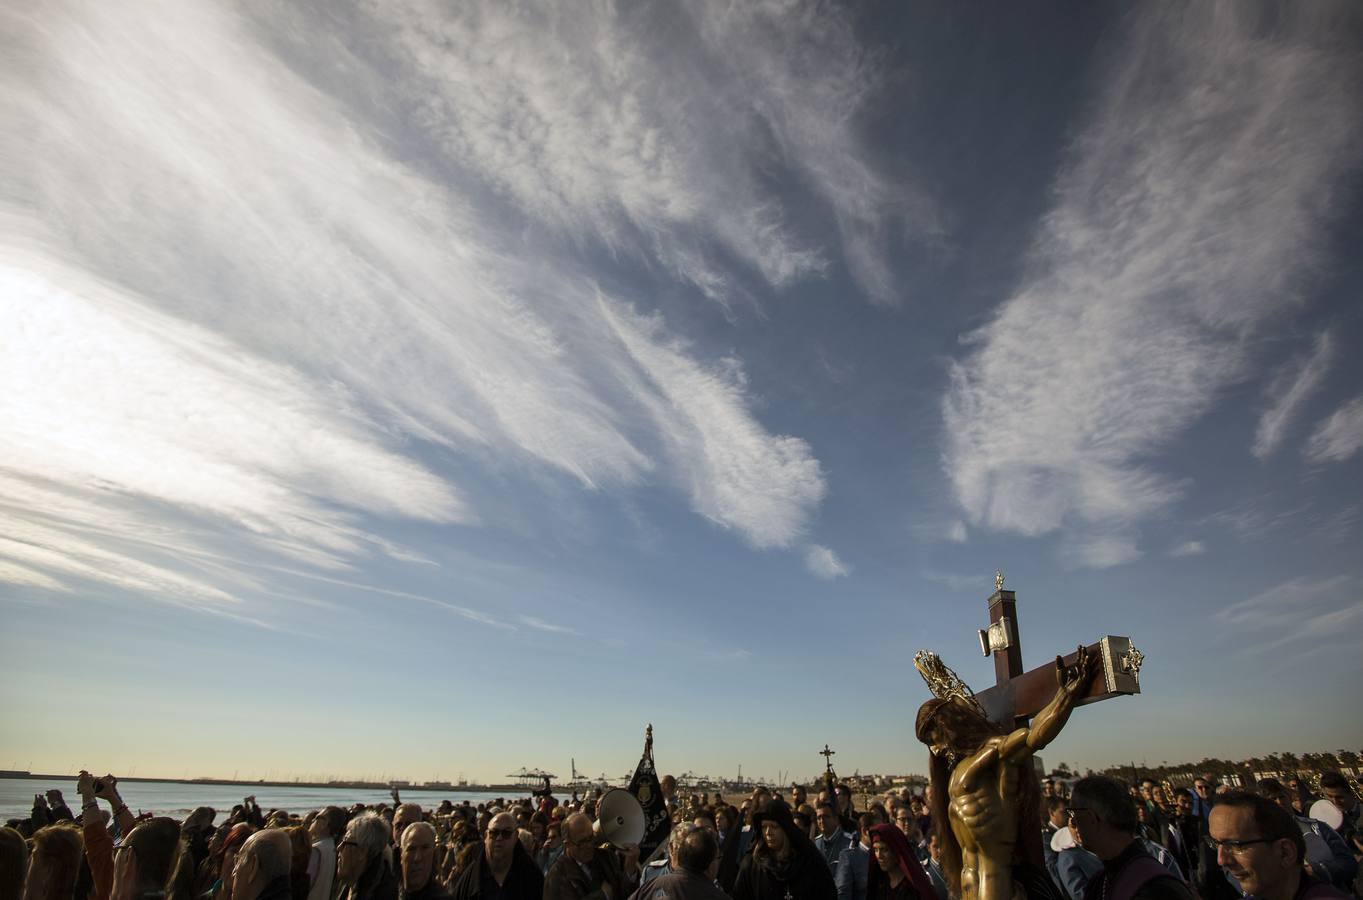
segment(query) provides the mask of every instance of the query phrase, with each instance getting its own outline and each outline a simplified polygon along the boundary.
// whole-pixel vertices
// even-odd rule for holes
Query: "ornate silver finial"
[[[995,583],[996,591],[1002,590],[1005,579],[1001,570],[996,570],[994,582]]]
[[[959,677],[956,673],[944,664],[935,652],[928,650],[919,650],[914,657],[914,664],[933,695],[939,699],[956,700],[974,708],[982,717],[989,718],[971,689]]]
[[[1131,675],[1138,687],[1139,685],[1139,673],[1145,656],[1132,644],[1127,652],[1119,657],[1119,662],[1123,671]]]

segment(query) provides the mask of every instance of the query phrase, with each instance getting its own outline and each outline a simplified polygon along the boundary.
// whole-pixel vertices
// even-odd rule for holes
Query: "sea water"
[[[119,783],[119,794],[133,813],[146,812],[181,819],[199,805],[217,809],[219,822],[247,795],[254,795],[262,810],[277,808],[300,814],[329,804],[347,808],[356,803],[372,804],[393,802],[386,788],[365,789],[336,786],[319,787],[124,781]],[[27,818],[31,813],[34,796],[52,788],[59,789],[75,815],[79,816],[81,799],[76,789],[76,778],[70,777],[46,779],[0,778],[0,823],[13,818]],[[403,790],[403,802],[416,802],[429,810],[447,798],[457,805],[466,800],[474,805],[500,798],[512,799],[529,795],[530,788],[497,792],[450,790]],[[108,810],[108,804],[101,800],[101,807]]]

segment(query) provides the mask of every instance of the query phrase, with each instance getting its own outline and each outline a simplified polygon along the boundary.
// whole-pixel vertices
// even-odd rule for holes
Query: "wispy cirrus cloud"
[[[1169,551],[1169,555],[1175,558],[1183,558],[1202,555],[1206,553],[1206,547],[1202,541],[1194,540],[1189,540],[1175,546]]]
[[[832,549],[816,544],[812,544],[805,550],[805,563],[808,570],[817,577],[827,580],[831,580],[848,575],[850,570],[842,561]]]
[[[972,523],[1029,535],[1062,532],[1065,556],[1077,565],[1110,566],[1139,556],[1138,524],[1173,504],[1182,487],[1154,464],[1156,453],[1212,405],[1220,389],[1245,375],[1249,358],[1246,336],[1298,300],[1298,287],[1309,275],[1335,202],[1335,188],[1356,165],[1363,113],[1348,87],[1362,72],[1358,47],[1336,37],[1357,15],[1350,5],[1280,9],[1270,22],[1258,7],[1211,2],[1191,8],[1136,7],[1125,18],[1118,48],[1102,71],[1103,86],[1056,182],[1055,203],[1038,228],[1027,276],[991,322],[969,337],[974,349],[954,366],[945,403],[946,469]]]
[[[1270,382],[1266,390],[1266,396],[1270,402],[1262,414],[1257,427],[1252,452],[1258,459],[1265,459],[1274,453],[1282,443],[1288,429],[1303,405],[1319,387],[1335,356],[1334,340],[1327,330],[1318,336],[1310,353],[1283,367]]]
[[[1356,454],[1363,445],[1363,394],[1346,402],[1318,424],[1310,436],[1305,452],[1307,459],[1313,463],[1341,462]]]
[[[546,632],[573,636],[582,634],[577,630],[568,626],[551,623],[541,618],[522,614],[517,617],[520,623],[533,629]]]
[[[757,420],[739,361],[704,357],[626,299],[607,295],[555,250],[523,241],[524,228],[600,231],[616,247],[645,234],[644,251],[677,270],[689,246],[702,258],[702,223],[721,223],[706,236],[780,284],[818,270],[817,252],[786,230],[755,186],[719,197],[713,178],[695,194],[685,180],[716,157],[732,169],[754,165],[733,146],[668,163],[691,149],[648,134],[649,98],[621,91],[617,122],[595,119],[584,133],[553,109],[570,78],[544,67],[520,97],[501,93],[554,23],[522,20],[491,4],[470,21],[415,6],[395,8],[396,30],[369,36],[394,56],[411,51],[427,79],[405,84],[339,45],[326,80],[266,25],[205,1],[109,7],[57,3],[10,14],[17,52],[6,59],[0,96],[14,123],[5,160],[0,328],[7,393],[0,401],[3,461],[14,478],[115,498],[118,514],[155,529],[173,512],[263,551],[335,570],[370,552],[420,559],[382,536],[383,519],[472,526],[482,521],[470,468],[567,478],[589,492],[662,484],[683,493],[697,512],[756,547],[789,547],[800,537],[826,491],[821,469],[806,441],[771,433]],[[630,25],[605,6],[565,32],[558,59],[570,72],[578,40],[602,79],[638,66],[610,35]],[[428,98],[426,125],[447,157],[417,161],[428,141],[392,133],[393,121],[356,98],[390,97],[393,91]],[[29,585],[61,583],[70,571],[14,549],[2,570]],[[47,549],[74,557],[75,517],[47,532]],[[416,47],[404,24],[413,17],[443,36],[445,49]],[[603,136],[627,131],[641,143],[582,160]],[[151,551],[132,544],[119,550],[129,572]],[[435,56],[455,61],[472,80],[434,78],[450,69]],[[6,525],[31,521],[35,513],[10,506]],[[296,9],[255,12],[282,17],[306,14]],[[83,578],[118,568],[85,565]]]
[[[1244,600],[1226,606],[1215,614],[1217,620],[1225,626],[1257,636],[1260,642],[1255,648],[1259,651],[1274,650],[1307,639],[1318,641],[1347,639],[1356,643],[1356,625],[1363,621],[1363,607],[1355,602],[1351,586],[1357,582],[1353,576],[1340,575],[1324,578],[1298,577],[1278,584]]]
[[[894,301],[889,240],[906,230],[924,239],[936,236],[931,207],[921,194],[873,164],[855,128],[857,113],[883,88],[879,62],[859,46],[847,11],[828,5],[694,3],[629,5],[604,2],[566,7],[473,3],[453,7],[424,0],[359,5],[359,17],[345,20],[353,42],[356,31],[378,37],[361,52],[401,75],[394,90],[448,166],[476,171],[534,219],[580,242],[600,242],[615,251],[649,253],[671,271],[727,304],[737,285],[717,259],[717,250],[738,257],[770,285],[781,287],[824,270],[830,257],[814,236],[802,231],[762,183],[771,168],[788,167],[831,209],[847,265],[873,299]]]

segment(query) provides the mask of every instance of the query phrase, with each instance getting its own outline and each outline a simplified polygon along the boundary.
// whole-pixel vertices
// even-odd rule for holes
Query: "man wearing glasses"
[[[541,900],[544,890],[544,877],[520,841],[514,815],[501,811],[490,819],[483,842],[482,852],[476,855],[457,880],[452,893],[455,900]]]
[[[564,852],[550,869],[545,881],[543,894],[544,900],[625,900],[638,886],[640,876],[637,844],[628,851],[623,862],[617,858],[615,849],[598,847],[600,839],[594,831],[592,819],[584,813],[575,813],[566,819],[563,826]]]
[[[1069,826],[1079,844],[1102,861],[1103,870],[1089,879],[1083,893],[1084,900],[1193,900],[1193,895],[1180,876],[1151,854],[1147,842],[1136,837],[1138,822],[1135,803],[1126,787],[1114,779],[1101,776],[1092,776],[1078,780],[1074,786],[1068,809]]]
[[[1300,830],[1290,813],[1268,798],[1237,792],[1220,797],[1210,816],[1207,843],[1216,850],[1218,863],[1237,881],[1248,896],[1260,900],[1348,900],[1348,895],[1312,877],[1305,868],[1305,842]]]

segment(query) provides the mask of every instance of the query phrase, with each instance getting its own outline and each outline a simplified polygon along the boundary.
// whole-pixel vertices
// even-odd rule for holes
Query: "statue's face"
[[[934,725],[930,732],[931,743],[928,745],[933,755],[940,756],[945,756],[951,753],[953,748],[939,723]]]

